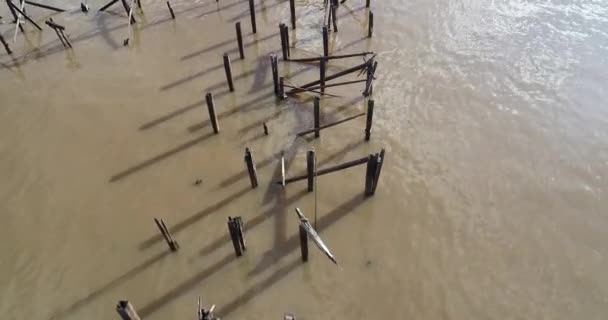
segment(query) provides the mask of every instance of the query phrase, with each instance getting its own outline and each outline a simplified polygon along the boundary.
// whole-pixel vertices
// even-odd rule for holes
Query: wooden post
[[[284,77],[280,77],[279,80],[279,98],[281,99],[285,99],[284,86]]]
[[[244,52],[243,40],[242,37],[241,26],[240,22],[236,22],[235,26],[236,30],[237,40],[240,57],[242,59],[246,58],[245,57]]]
[[[228,221],[227,223],[229,231],[230,236],[232,241],[236,256],[238,257],[242,256],[242,250],[240,241],[238,233],[238,228],[236,220],[231,218],[232,217],[228,217]]]
[[[231,64],[230,59],[228,55],[228,53],[224,53],[223,57],[223,61],[225,70],[226,77],[229,88],[229,89],[232,93],[234,90],[234,86],[232,76]]]
[[[370,99],[369,101],[368,99],[367,114],[366,124],[365,133],[365,140],[368,141],[370,140],[372,124],[373,120],[374,102],[374,100]]]
[[[325,56],[326,58],[329,54],[328,41],[328,28],[327,26],[323,26],[322,29],[323,47],[324,58]]]
[[[290,10],[292,29],[296,30],[296,23],[295,6],[295,0],[289,0],[290,4]]]
[[[166,225],[162,219],[159,219],[161,220],[154,218],[156,224],[171,250],[171,251],[175,252],[179,249],[179,245],[172,237]]]
[[[285,157],[283,149],[281,152],[281,178],[282,178],[280,182],[283,188],[285,188],[286,183],[285,182]]]
[[[287,51],[287,56],[289,59],[290,55],[290,45],[289,32],[289,28],[286,24],[284,27],[284,30],[285,36]]]
[[[320,61],[320,92],[323,93],[325,92],[326,71],[326,66],[327,60],[323,58]]]
[[[125,300],[120,300],[116,306],[116,310],[122,319],[123,320],[141,320],[141,319],[137,314],[133,306],[129,301]]]
[[[245,157],[244,157],[250,180],[252,188],[256,188],[258,185],[257,176],[257,172],[254,161],[252,155],[252,154],[249,148],[246,148],[245,153]]]
[[[173,10],[169,1],[166,2],[166,3],[170,12],[172,19],[176,19],[175,18],[174,10]]]
[[[369,13],[368,33],[368,37],[372,37],[373,31],[374,21],[373,17],[373,13],[371,10]]]
[[[370,155],[368,158],[366,173],[365,182],[365,196],[369,196],[373,195],[373,189],[374,179],[376,174],[377,162],[378,154],[374,154],[376,155]]]
[[[306,231],[302,225],[299,225],[299,237],[300,241],[301,253],[302,261],[307,263],[308,259],[308,236]]]
[[[371,0],[366,0],[366,8],[369,8],[370,6],[370,4]]]
[[[337,6],[332,4],[330,8],[331,12],[332,21],[334,32],[338,32],[337,21],[337,16],[336,12]],[[336,3],[338,3],[337,0]]]
[[[286,27],[285,23],[281,23],[279,24],[280,34],[281,46],[283,58],[284,61],[287,61],[289,59],[288,46]]]
[[[275,95],[278,97],[279,95],[279,81],[278,62],[277,57],[275,54],[270,54],[271,68]]]
[[[314,150],[310,150],[307,154],[307,171],[308,191],[310,192],[314,190],[314,181],[315,161],[315,154]]]
[[[315,133],[315,138],[321,137],[320,136],[320,130],[318,129],[320,126],[320,99],[317,95],[314,98],[314,128],[316,128]]]
[[[241,246],[241,251],[246,251],[246,245],[244,237],[242,217],[238,216],[233,218],[234,222],[235,220],[236,229],[238,237],[240,248]]]
[[[372,195],[375,194],[375,190],[376,190],[380,175],[382,167],[385,161],[385,151],[383,148],[377,158],[377,165],[374,180],[372,191]]]
[[[210,120],[214,133],[217,134],[219,133],[219,127],[216,115],[214,101],[212,93],[208,92],[205,96]]]
[[[0,33],[0,41],[4,47],[7,53],[10,55],[12,54],[12,50],[10,48],[8,44],[5,40],[3,36]]]
[[[143,10],[141,3],[141,0],[137,0],[137,4],[139,9],[142,10]]]
[[[255,13],[254,0],[249,0],[249,6],[251,19],[252,31],[255,35],[257,33],[256,22]]]

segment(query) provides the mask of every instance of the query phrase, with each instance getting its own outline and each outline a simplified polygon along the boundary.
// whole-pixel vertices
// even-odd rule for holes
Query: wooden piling
[[[170,250],[174,252],[178,250],[179,249],[179,245],[172,237],[166,225],[162,219],[159,219],[161,220],[154,218],[155,222],[160,231],[167,243],[170,248]]]
[[[295,0],[289,0],[290,6],[290,12],[292,29],[296,30],[296,23],[295,6]]]
[[[249,5],[251,21],[252,28],[252,32],[255,34],[257,33],[256,22],[255,11],[254,0],[249,0]]]
[[[323,58],[320,61],[320,92],[323,93],[325,92],[326,71],[326,68],[327,60]]]
[[[279,23],[280,37],[283,59],[285,61],[289,60],[288,45],[286,27],[287,26],[283,23]]]
[[[314,190],[314,182],[315,162],[315,154],[314,150],[310,150],[307,154],[307,171],[308,191],[310,192]]]
[[[244,49],[242,35],[241,28],[241,24],[240,22],[236,22],[235,26],[236,30],[237,40],[240,57],[242,59],[246,58],[245,57],[244,53]]]
[[[26,0],[25,3],[30,5],[46,9],[58,12],[63,12],[66,10],[55,7],[54,7],[47,5],[42,4]]]
[[[368,158],[365,180],[365,196],[369,196],[373,195],[373,187],[377,166],[377,162],[378,154],[374,154],[376,155],[370,155]]]
[[[279,98],[281,99],[285,99],[284,84],[284,77],[280,77],[279,80]]]
[[[7,53],[10,55],[12,54],[12,50],[11,50],[9,45],[1,34],[0,35],[0,41],[4,47]]]
[[[116,308],[117,313],[119,314],[122,319],[123,320],[141,320],[132,304],[129,301],[125,300],[120,300],[117,305]]]
[[[23,11],[18,7],[11,2],[9,0],[9,5],[12,6],[13,9],[20,14],[28,21],[34,25],[38,30],[42,31],[42,28],[33,20],[27,15],[26,15],[24,11]]]
[[[372,11],[369,12],[368,25],[368,37],[372,37],[374,24],[373,13]]]
[[[369,8],[370,6],[370,4],[371,0],[366,0],[366,8]]]
[[[284,27],[284,30],[285,36],[287,51],[287,56],[289,59],[290,55],[290,43],[289,32],[289,28],[286,24]]]
[[[241,251],[246,251],[246,244],[244,236],[243,225],[242,217],[238,216],[233,218],[234,222],[235,220],[236,229],[240,247],[241,247]]]
[[[173,9],[169,1],[166,2],[166,3],[170,12],[172,19],[175,19],[175,14]]]
[[[314,122],[315,134],[315,138],[321,137],[320,136],[320,129],[319,131],[320,123],[320,99],[317,95],[314,98]]]
[[[141,0],[137,0],[137,4],[139,9],[142,10],[143,10],[141,3]]]
[[[249,148],[246,148],[245,151],[245,157],[244,157],[247,169],[249,175],[252,188],[256,188],[258,186],[257,173],[256,167],[253,158],[252,154]]]
[[[377,158],[377,164],[376,169],[373,186],[371,194],[375,194],[375,193],[378,183],[382,167],[385,161],[385,151],[383,148]]]
[[[337,6],[335,5],[331,5],[331,7],[330,7],[333,27],[333,31],[336,32],[338,32],[337,21],[337,16],[336,12],[337,10]],[[336,2],[337,4],[337,1]]]
[[[230,217],[228,217],[228,221],[227,223],[229,231],[230,236],[232,241],[236,256],[238,257],[242,256],[242,250],[240,241],[238,233],[238,229],[237,225],[236,220]]]
[[[226,77],[229,89],[232,93],[234,90],[234,86],[232,76],[231,64],[230,59],[228,55],[228,53],[224,53],[223,57],[223,61],[225,70]]]
[[[301,257],[303,262],[307,262],[308,260],[308,236],[306,231],[302,225],[299,225],[299,235],[301,251]]]
[[[327,26],[323,26],[322,29],[323,48],[324,57],[327,57],[329,54],[329,50],[328,45],[329,47],[328,38],[328,28]]]
[[[274,54],[270,54],[271,68],[272,76],[273,80],[274,92],[277,97],[279,96],[279,79],[278,64],[278,60],[276,55]]]
[[[220,133],[219,132],[219,126],[218,121],[216,115],[214,101],[212,93],[208,92],[205,97],[208,109],[209,118],[214,132],[216,134]]]
[[[365,140],[368,141],[370,140],[372,124],[373,120],[374,102],[374,100],[370,99],[369,101],[368,99],[367,114],[366,124],[365,131]]]

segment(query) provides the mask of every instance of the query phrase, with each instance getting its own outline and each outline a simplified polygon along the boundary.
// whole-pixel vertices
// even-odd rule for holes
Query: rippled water
[[[330,50],[337,54],[371,50],[378,53],[378,77],[374,91],[376,108],[372,141],[363,142],[363,118],[323,131],[319,140],[295,138],[296,132],[312,127],[312,101],[307,95],[281,102],[274,101],[268,53],[280,51],[277,23],[289,21],[289,1],[256,0],[258,34],[251,34],[247,1],[171,1],[178,18],[173,22],[163,1],[142,0],[144,15],[136,14],[138,24],[130,35],[120,2],[105,13],[95,13],[106,1],[89,1],[92,11],[84,16],[77,1],[54,0],[47,3],[70,9],[52,17],[65,26],[75,50],[65,51],[50,28],[39,33],[29,24],[12,44],[14,25],[8,23],[9,10],[2,6],[0,30],[15,52],[12,59],[0,49],[0,168],[4,176],[0,188],[2,231],[0,235],[0,313],[3,319],[118,319],[114,306],[118,299],[130,299],[144,319],[193,319],[199,294],[205,305],[217,304],[217,315],[226,319],[280,319],[284,312],[293,312],[301,319],[604,319],[608,313],[607,244],[608,128],[608,3],[604,1],[437,1],[371,1],[375,19],[374,38],[366,38],[368,13],[363,1],[347,0],[339,9],[339,32],[330,36]],[[335,267],[315,249],[308,264],[300,263],[295,205],[314,217],[315,193],[308,193],[304,182],[289,185],[285,191],[270,183],[280,177],[279,152],[286,149],[289,176],[305,171],[305,152],[312,147],[317,151],[320,168],[386,149],[387,159],[375,197],[363,198],[363,166],[318,178],[318,230],[341,264]],[[297,1],[297,30],[291,31],[292,55],[306,57],[321,52],[322,1]],[[329,122],[366,110],[359,85],[327,91],[343,97],[322,100],[322,123]],[[243,216],[248,250],[244,257],[236,260],[225,229],[227,216]],[[280,72],[298,85],[319,76],[315,65],[280,62]],[[153,217],[164,218],[182,249],[171,255],[153,224]],[[221,133],[213,136],[202,99],[206,91],[215,93]],[[261,186],[251,190],[242,159],[245,146],[253,149]],[[237,92],[228,93],[220,55],[231,54]],[[234,39],[234,22],[244,25],[246,61],[239,61]],[[358,58],[329,64],[331,73],[361,62]],[[27,10],[41,24],[51,13],[31,7]],[[262,123],[267,123],[271,135],[263,136]],[[130,47],[121,45],[130,36]]]

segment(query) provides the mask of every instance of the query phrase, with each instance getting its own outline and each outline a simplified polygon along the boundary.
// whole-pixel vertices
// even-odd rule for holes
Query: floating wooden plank
[[[296,213],[300,221],[300,225],[305,230],[309,237],[317,246],[333,263],[337,265],[337,261],[326,245],[324,243],[307,219],[302,213],[299,208],[295,208]]]

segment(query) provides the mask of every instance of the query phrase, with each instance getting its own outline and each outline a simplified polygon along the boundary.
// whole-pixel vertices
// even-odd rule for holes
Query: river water
[[[363,0],[347,0],[338,10],[339,32],[330,34],[330,51],[335,54],[375,51],[379,62],[373,97],[376,105],[371,142],[364,142],[364,117],[323,131],[319,139],[296,138],[296,132],[312,127],[312,96],[305,94],[279,102],[273,97],[268,53],[280,51],[277,23],[289,21],[289,1],[256,0],[258,32],[252,35],[247,2],[239,0],[171,1],[178,19],[172,21],[164,1],[142,0],[144,11],[130,35],[120,3],[98,14],[105,1],[89,1],[90,14],[80,13],[78,1],[52,0],[47,3],[70,9],[61,15],[29,6],[28,11],[41,25],[48,16],[65,26],[75,50],[65,51],[53,31],[45,27],[41,34],[27,24],[15,43],[7,9],[2,6],[0,30],[15,52],[12,58],[1,50],[0,89],[0,218],[0,313],[3,319],[118,319],[114,306],[119,299],[130,299],[143,319],[194,319],[198,295],[206,306],[217,304],[216,315],[226,319],[280,319],[288,311],[303,319],[605,319],[608,312],[608,130],[608,2],[601,0],[546,1],[500,0],[371,0],[376,23],[373,38],[367,38],[368,11]],[[280,177],[279,153],[285,149],[288,177],[305,172],[307,149],[316,149],[319,169],[386,149],[386,159],[375,197],[364,197],[364,165],[318,178],[316,192],[307,193],[305,181],[291,184],[284,190],[272,182]],[[322,1],[296,0],[297,30],[290,30],[292,57],[312,57],[322,52],[320,27],[323,16]],[[366,111],[361,84],[334,89],[321,101],[321,124]],[[337,267],[312,246],[309,263],[301,263],[295,206],[312,219],[317,209],[319,233],[339,261]],[[302,84],[319,76],[316,65],[280,62],[279,70],[289,84]],[[227,216],[243,216],[247,253],[237,260],[227,234]],[[170,254],[152,220],[163,218],[182,248]],[[243,161],[244,148],[250,147],[258,168],[259,187],[251,190]],[[221,132],[213,136],[204,102],[204,93],[214,92]],[[231,54],[236,92],[227,91],[221,55]],[[241,20],[245,39],[245,61],[238,59],[233,24]],[[329,63],[330,74],[362,62],[361,57]],[[269,127],[269,136],[263,136],[262,123]]]

